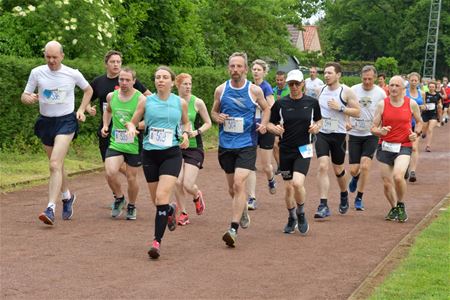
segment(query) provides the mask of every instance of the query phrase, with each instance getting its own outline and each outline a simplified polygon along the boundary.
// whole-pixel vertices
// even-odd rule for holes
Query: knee
[[[236,181],[238,182],[234,182],[233,187],[232,189],[234,193],[238,194],[244,190],[245,188],[245,182],[241,181]]]
[[[368,172],[370,167],[370,163],[367,162],[363,162],[365,163],[362,163],[360,169],[362,170],[360,171],[366,173]]]
[[[323,173],[327,173],[329,168],[329,164],[326,162],[320,162],[318,168],[318,173],[321,173],[321,177]]]
[[[60,161],[54,160],[50,160],[49,165],[50,172],[53,172],[62,171],[62,169],[63,163]]]
[[[304,186],[302,182],[298,181],[293,181],[292,186],[295,190],[299,190],[303,188],[303,186]]]
[[[404,174],[394,174],[394,181],[397,186],[397,184],[401,184],[405,181],[404,177]]]

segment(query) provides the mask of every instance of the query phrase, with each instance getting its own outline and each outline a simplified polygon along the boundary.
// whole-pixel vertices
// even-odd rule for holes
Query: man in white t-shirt
[[[316,90],[324,85],[323,81],[317,77],[318,73],[317,68],[313,66],[313,67],[310,68],[310,78],[305,79],[305,94],[314,98],[318,99],[318,94],[317,96]]]
[[[64,160],[72,140],[76,136],[78,128],[78,121],[85,121],[84,113],[92,95],[92,88],[79,71],[66,66],[61,63],[64,57],[63,49],[60,43],[53,41],[46,43],[44,54],[47,64],[34,68],[31,72],[26,86],[21,98],[22,103],[29,105],[39,102],[39,108],[40,114],[34,127],[35,134],[41,139],[49,160],[50,177],[49,182],[49,201],[47,209],[38,218],[46,224],[53,225],[55,220],[54,213],[59,192],[61,191],[63,204],[62,218],[66,220],[71,219],[73,212],[73,204],[76,198],[74,194],[71,194],[67,186],[67,178],[64,172]],[[75,114],[75,97],[74,93],[75,85],[82,89],[84,93],[81,105]],[[37,87],[38,94],[34,93]]]
[[[350,174],[352,178],[349,184],[349,191],[354,193],[357,189],[357,195],[354,202],[355,209],[359,211],[364,210],[363,199],[363,194],[367,180],[369,176],[369,171],[373,157],[377,147],[378,141],[378,137],[373,135],[370,131],[378,102],[382,101],[387,97],[384,89],[374,84],[377,77],[377,72],[374,66],[368,65],[363,67],[361,74],[362,83],[350,87],[356,95],[358,99],[361,111],[359,118],[349,117],[347,127],[349,135],[348,145],[349,151]]]

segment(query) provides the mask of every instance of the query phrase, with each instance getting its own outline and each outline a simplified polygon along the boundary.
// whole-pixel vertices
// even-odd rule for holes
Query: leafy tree
[[[387,74],[388,76],[392,76],[393,75],[398,74],[398,63],[396,59],[392,57],[378,57],[375,63],[375,66],[378,71],[379,72]]]

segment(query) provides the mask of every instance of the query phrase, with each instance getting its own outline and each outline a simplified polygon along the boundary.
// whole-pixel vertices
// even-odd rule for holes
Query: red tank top
[[[382,141],[393,143],[401,143],[402,146],[408,147],[412,147],[412,143],[409,139],[409,135],[411,134],[412,126],[411,128],[412,111],[410,107],[410,98],[405,96],[403,106],[397,107],[391,105],[389,96],[384,99],[384,109],[382,115],[382,126],[391,126],[391,129],[386,136],[381,136],[379,141],[380,145]]]

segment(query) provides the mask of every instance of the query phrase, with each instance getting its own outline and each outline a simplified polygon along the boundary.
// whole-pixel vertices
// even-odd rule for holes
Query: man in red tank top
[[[376,158],[382,163],[381,168],[382,177],[384,185],[384,193],[391,206],[391,209],[385,218],[386,220],[404,222],[408,219],[405,206],[404,199],[406,191],[406,183],[404,176],[410,161],[410,157],[412,150],[412,142],[420,136],[422,128],[422,120],[419,107],[416,102],[404,96],[404,80],[399,76],[393,76],[389,83],[389,96],[384,101],[380,101],[377,106],[371,131],[375,135],[380,137]],[[412,131],[411,122],[412,114],[416,120],[415,132]]]

